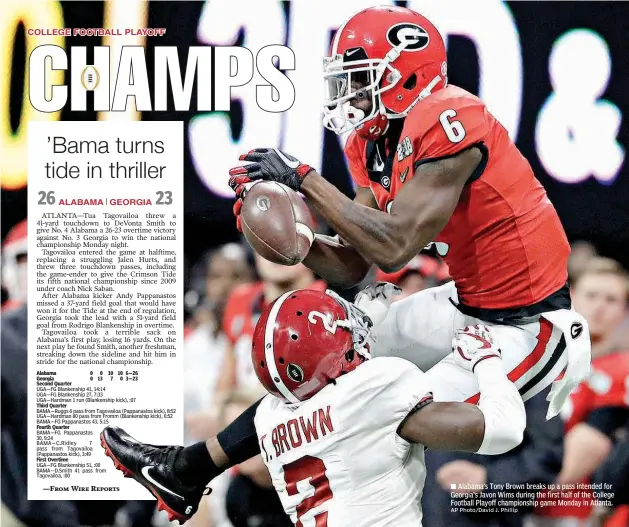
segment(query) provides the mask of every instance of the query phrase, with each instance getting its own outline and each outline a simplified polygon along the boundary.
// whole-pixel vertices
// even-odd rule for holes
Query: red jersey
[[[357,186],[371,188],[380,209],[388,212],[401,188],[412,178],[418,165],[454,155],[476,145],[483,154],[483,159],[463,191],[458,204],[449,222],[434,242],[438,252],[445,260],[456,285],[461,302],[467,306],[489,309],[508,309],[532,305],[546,298],[563,287],[567,280],[567,259],[570,251],[568,242],[557,214],[544,189],[535,177],[529,164],[509,137],[507,131],[489,112],[481,100],[457,86],[450,86],[434,93],[416,105],[405,119],[396,152],[381,152],[381,143],[370,143],[354,133],[348,138],[345,150],[351,174]],[[382,169],[392,162],[390,173]]]
[[[629,407],[629,351],[621,351],[592,359],[590,375],[571,395],[569,401],[562,413],[566,422],[566,432],[577,423],[584,421],[593,410],[604,407]]]
[[[252,338],[256,324],[267,303],[264,298],[262,281],[238,286],[233,289],[227,301],[223,319],[223,329],[235,353],[237,362],[237,381],[240,386],[258,386],[258,381],[252,364],[251,355]],[[327,284],[320,280],[312,283],[308,288],[320,291],[325,291]]]
[[[595,410],[605,407],[629,407],[629,351],[614,353],[593,359],[589,376],[570,396],[569,400],[562,411],[562,415],[566,421],[565,428],[566,432],[578,423],[582,422]],[[580,505],[546,507],[540,508],[536,511],[537,515],[564,518],[588,518],[592,509],[591,503],[594,498],[589,490],[578,490],[582,493],[579,498],[570,497],[566,499],[579,501]],[[541,493],[537,500],[543,500],[545,496]],[[589,483],[588,477],[583,483]]]

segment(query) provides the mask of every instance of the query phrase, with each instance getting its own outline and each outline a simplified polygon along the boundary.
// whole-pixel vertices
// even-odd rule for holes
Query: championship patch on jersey
[[[397,158],[399,162],[408,157],[413,153],[413,146],[411,141],[409,137],[405,137],[397,146]]]

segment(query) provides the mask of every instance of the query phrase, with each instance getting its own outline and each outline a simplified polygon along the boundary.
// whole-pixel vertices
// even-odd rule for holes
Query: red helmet
[[[330,56],[324,59],[324,78],[326,90],[326,100],[324,104],[324,126],[340,134],[356,128],[358,134],[374,140],[384,133],[389,119],[405,117],[414,105],[433,92],[447,86],[447,63],[445,46],[441,35],[432,23],[418,13],[402,7],[384,6],[370,8],[360,12],[347,21],[336,33],[331,46]],[[372,110],[368,116],[361,110],[351,106],[351,99],[370,96],[372,100]],[[353,89],[352,80],[359,85]]]
[[[259,380],[268,392],[293,404],[308,399],[342,374],[354,370],[366,355],[356,352],[353,335],[353,325],[341,303],[328,293],[312,290],[296,290],[284,294],[264,310],[256,326],[253,337],[252,356],[254,370]]]

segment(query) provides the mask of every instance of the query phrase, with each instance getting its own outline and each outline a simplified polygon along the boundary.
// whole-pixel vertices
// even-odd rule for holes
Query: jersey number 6
[[[461,122],[456,120],[449,120],[457,115],[456,111],[452,109],[449,109],[442,112],[439,117],[440,122],[448,139],[453,143],[459,143],[465,138],[466,132]]]
[[[326,469],[324,462],[318,458],[310,456],[304,456],[288,464],[283,467],[285,481],[287,485],[286,489],[289,496],[293,496],[299,494],[297,486],[298,482],[307,480],[314,489],[314,494],[310,497],[305,499],[296,507],[297,517],[296,527],[323,527],[327,527],[327,522],[328,512],[322,512],[316,514],[306,526],[302,522],[302,518],[307,512],[316,507],[329,500],[333,497],[329,481],[325,473]]]

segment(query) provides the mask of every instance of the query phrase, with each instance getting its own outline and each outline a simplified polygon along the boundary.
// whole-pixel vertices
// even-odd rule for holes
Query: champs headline
[[[133,98],[139,112],[167,111],[168,88],[170,88],[175,111],[190,111],[193,87],[196,87],[196,111],[230,111],[231,88],[247,85],[254,79],[254,71],[258,73],[255,90],[257,105],[265,111],[276,113],[288,110],[295,101],[295,88],[291,81],[283,72],[295,69],[295,53],[285,45],[268,45],[259,50],[255,56],[248,48],[236,46],[189,46],[186,64],[182,64],[177,46],[155,46],[150,71],[145,48],[140,46],[122,46],[121,53],[112,59],[109,46],[94,46],[92,63],[88,63],[86,46],[74,46],[67,50],[55,45],[40,45],[32,51],[29,58],[30,102],[36,110],[48,113],[59,111],[67,105],[69,98],[71,111],[103,111],[126,112],[129,98]],[[48,85],[52,70],[69,70],[71,74],[65,75],[63,84]],[[87,91],[94,92],[88,109]],[[149,71],[153,72],[152,83],[149,79]]]

